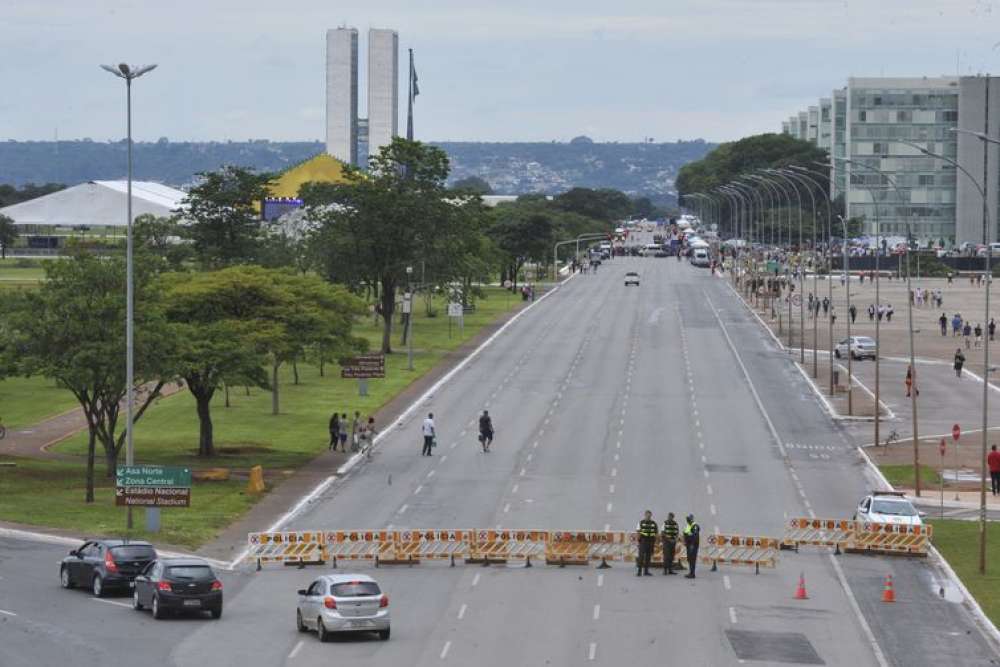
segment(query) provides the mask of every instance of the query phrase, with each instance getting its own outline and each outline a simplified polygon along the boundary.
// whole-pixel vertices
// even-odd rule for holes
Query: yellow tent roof
[[[307,182],[318,182],[341,183],[345,182],[344,169],[343,163],[327,153],[321,153],[283,172],[272,181],[269,187],[270,195],[274,197],[282,197],[293,198],[298,197],[300,187]]]

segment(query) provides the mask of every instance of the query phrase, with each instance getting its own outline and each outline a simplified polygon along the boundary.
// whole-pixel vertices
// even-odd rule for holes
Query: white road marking
[[[5,610],[0,610],[0,614],[2,614],[14,617],[18,615],[17,614],[13,612]]]
[[[610,532],[610,524],[606,523],[604,527],[604,531],[606,532]]]
[[[729,575],[724,575],[723,579],[724,587],[727,590],[731,590],[731,583]]]
[[[435,473],[435,470],[428,471],[427,478],[433,477]]]
[[[600,615],[600,607],[599,603],[594,605],[593,614],[593,620],[598,620]]]
[[[397,513],[400,514],[406,513],[405,512],[408,507],[408,504],[404,504],[398,511]]]
[[[524,476],[526,471],[525,468],[522,468],[520,471],[519,475],[522,476]]]
[[[457,445],[458,443],[457,441],[452,443],[451,442],[450,448],[454,449]]]
[[[539,443],[537,442],[539,441],[535,441],[533,444],[533,448],[537,448]]]
[[[617,441],[616,444],[616,448],[620,449],[621,447],[621,441]]]
[[[416,487],[414,491],[414,495],[415,495],[419,494],[423,487],[422,485],[418,485],[418,487]]]
[[[730,607],[729,609],[729,613],[730,619],[733,624],[737,624],[737,620],[735,608],[734,607]]]
[[[616,461],[616,462],[620,460],[620,458],[619,454],[616,453],[614,456],[614,461]]]
[[[713,495],[713,489],[710,483],[707,486],[707,491],[708,495]]]
[[[699,447],[702,449],[704,449],[704,443],[700,441],[699,442]]]
[[[448,653],[451,646],[451,641],[447,641],[444,645],[440,655],[440,659],[444,660]]]
[[[703,464],[707,463],[707,459],[706,456],[702,455],[701,458]]]
[[[609,487],[609,493],[613,494],[615,491],[615,486],[614,484],[610,484]]]
[[[545,424],[547,424],[551,421],[550,420],[547,416],[544,421]]]
[[[132,604],[110,600],[98,598],[90,598],[94,601],[112,605],[132,609]]]
[[[462,620],[464,616],[467,609],[467,604],[463,603],[459,611],[457,616],[458,620]]]
[[[443,455],[440,460],[441,463],[444,463],[447,459],[447,455]]]
[[[711,476],[710,475],[708,470],[703,470],[704,477],[707,479]]]
[[[617,475],[617,468],[613,468],[611,471],[611,475],[612,477],[616,477]]]
[[[544,428],[539,430],[539,436],[543,436],[545,431],[544,432]]]
[[[294,659],[295,657],[301,649],[304,644],[304,640],[299,640],[298,642],[291,651],[288,655],[288,659]]]
[[[533,458],[533,454],[528,454],[526,458],[526,461],[530,463]]]
[[[595,642],[591,642],[589,648],[589,660],[591,661],[595,660],[597,646]]]
[[[717,514],[716,506],[714,504],[710,504],[710,512],[713,516]]]
[[[460,434],[460,436],[464,436],[467,434],[467,430],[462,430]],[[473,422],[470,422],[470,426],[472,423]]]
[[[607,512],[609,513],[611,512],[613,507],[613,503],[609,502],[606,507]]]
[[[604,580],[604,576],[603,574],[599,574],[597,580],[597,586],[602,588]]]
[[[513,488],[512,489],[512,493],[517,493],[517,492],[519,488],[519,484],[515,484]]]
[[[510,508],[510,504],[508,503],[506,504],[505,505],[503,510],[505,514],[506,513],[509,512]]]
[[[473,580],[471,585],[474,587],[477,585],[480,579],[480,573],[477,572]]]

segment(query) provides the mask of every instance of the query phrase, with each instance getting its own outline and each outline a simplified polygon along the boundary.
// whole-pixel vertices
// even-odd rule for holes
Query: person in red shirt
[[[997,446],[993,445],[987,458],[987,462],[989,469],[991,478],[992,492],[993,495],[1000,495],[1000,452],[997,451]]]

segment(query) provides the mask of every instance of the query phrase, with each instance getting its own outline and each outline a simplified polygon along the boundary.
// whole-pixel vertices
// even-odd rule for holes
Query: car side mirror
[[[927,516],[927,512],[923,511],[918,511],[918,515],[922,518]]]
[[[78,551],[74,549],[75,550],[70,550],[68,555],[71,556],[75,557],[79,557],[79,553]]]
[[[297,592],[298,595],[302,596],[306,596],[307,594],[307,590],[305,589],[299,589]]]

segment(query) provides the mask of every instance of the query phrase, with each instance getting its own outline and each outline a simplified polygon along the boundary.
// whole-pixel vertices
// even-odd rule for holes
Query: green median
[[[979,573],[979,522],[956,520],[933,520],[933,544],[945,558],[986,614],[994,624],[1000,623],[1000,525],[993,522],[987,523],[987,566],[985,575]]]

